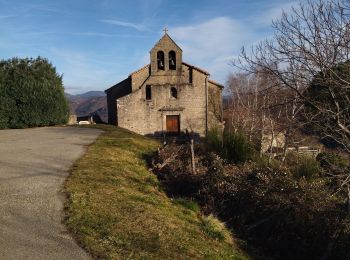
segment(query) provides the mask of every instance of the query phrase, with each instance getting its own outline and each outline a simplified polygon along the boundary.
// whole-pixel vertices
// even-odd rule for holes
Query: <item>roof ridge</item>
[[[147,64],[145,65],[139,69],[129,74],[129,76],[130,76],[137,73],[146,68],[151,65],[149,64]]]
[[[151,49],[151,52],[155,47],[155,46],[159,44],[162,39],[167,36],[167,38],[168,36],[170,40],[182,51],[181,47],[172,39],[168,33],[165,33],[155,44]]]
[[[182,62],[182,64],[183,64],[194,69],[196,69],[196,70],[201,72],[207,75],[211,75],[210,74],[209,72],[205,70],[190,64],[185,62]]]
[[[222,88],[224,88],[224,85],[221,84],[216,81],[210,79],[207,81]]]

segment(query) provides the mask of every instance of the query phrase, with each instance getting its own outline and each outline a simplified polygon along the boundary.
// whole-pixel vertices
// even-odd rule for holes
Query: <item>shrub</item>
[[[299,178],[305,177],[307,180],[311,180],[321,176],[322,169],[319,164],[314,158],[307,156],[301,156],[301,154],[295,162],[295,166],[291,169],[294,176],[294,177]]]
[[[281,161],[275,158],[269,158],[269,155],[265,154],[260,154],[256,152],[256,153],[253,154],[252,161],[257,168],[263,168],[268,167],[276,170],[281,168]]]
[[[223,145],[222,141],[222,137],[217,128],[212,128],[212,129],[208,131],[206,139],[208,145],[215,151],[219,151],[221,150]]]
[[[248,245],[252,245],[260,251],[263,255],[277,259],[318,259],[323,258],[348,259],[350,255],[348,249],[350,242],[349,217],[344,207],[339,204],[335,198],[331,197],[331,193],[323,182],[307,182],[303,179],[296,180],[293,175],[286,172],[273,170],[269,168],[259,169],[248,169],[244,170],[235,168],[234,172],[226,172],[226,174],[209,173],[202,177],[201,185],[196,197],[205,210],[215,214],[222,220],[227,222],[241,238],[247,240]]]
[[[227,132],[229,133],[224,133],[221,138],[220,134],[218,130],[212,129],[208,134],[207,143],[212,150],[213,150],[223,158],[230,162],[240,163],[245,162],[253,157],[254,151],[253,147],[247,140],[242,132],[233,133]]]
[[[337,194],[346,204],[348,200],[348,193],[346,188],[339,190],[339,187],[343,187],[344,176],[348,176],[350,169],[350,165],[349,160],[345,159],[345,155],[329,152],[324,152],[319,154],[316,158],[320,165],[323,171],[322,171],[324,176],[327,176],[328,183],[333,192]]]
[[[61,76],[57,74],[56,70],[48,60],[40,57],[35,59],[29,58],[23,59],[15,58],[0,62],[0,128],[20,128],[38,126],[45,126],[66,123],[68,118],[69,112],[68,104],[64,94],[64,90]]]
[[[245,137],[242,133],[238,132],[239,133],[225,133],[224,136],[224,144],[223,155],[227,160],[232,161],[238,163],[247,161],[249,158],[249,145]]]
[[[319,154],[316,159],[319,161],[320,165],[325,168],[329,168],[333,166],[340,167],[344,168],[349,166],[349,164],[348,160],[347,160],[340,155],[335,153],[329,152],[323,152]]]
[[[171,163],[171,167],[165,172],[163,167],[158,174],[172,196],[186,197],[199,203],[203,212],[208,215],[213,214],[235,231],[235,235],[247,241],[247,245],[259,250],[257,254],[276,259],[350,259],[350,218],[343,200],[338,196],[334,196],[332,188],[328,183],[327,178],[317,177],[320,172],[318,164],[314,159],[293,154],[288,156],[287,163],[291,170],[268,166],[263,162],[259,163],[231,164],[224,164],[222,160],[212,152],[204,153],[204,149],[196,153],[197,165],[205,166],[206,171],[194,174],[183,164],[190,164],[186,150],[179,154],[179,159]],[[214,228],[210,221],[203,221],[204,232],[217,239],[222,239],[221,234]],[[167,146],[170,156],[176,148]],[[162,157],[160,163],[164,162],[168,157]],[[291,167],[300,163],[301,166]]]
[[[10,117],[10,109],[14,107],[14,106],[15,105],[10,103],[14,103],[7,97],[4,80],[4,74],[2,70],[0,70],[0,129],[5,128],[8,126],[8,122]],[[1,61],[0,63],[1,65]]]

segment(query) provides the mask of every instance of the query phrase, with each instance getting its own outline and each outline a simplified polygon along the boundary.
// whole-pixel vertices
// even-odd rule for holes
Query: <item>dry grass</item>
[[[173,200],[167,197],[155,176],[147,170],[144,158],[156,150],[159,144],[155,141],[114,127],[102,126],[105,131],[88,150],[86,154],[75,164],[67,181],[65,187],[69,199],[66,204],[66,224],[79,242],[85,248],[96,258],[113,259],[233,259],[246,259],[246,257],[238,251],[227,236],[227,230],[212,218],[208,219],[202,217],[196,204],[182,200]]]

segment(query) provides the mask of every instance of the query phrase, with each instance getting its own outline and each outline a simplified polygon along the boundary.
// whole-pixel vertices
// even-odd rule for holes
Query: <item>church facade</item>
[[[157,42],[150,52],[150,63],[129,75],[126,79],[120,82],[106,90],[108,110],[108,123],[124,128],[143,135],[149,135],[162,136],[165,134],[177,135],[187,131],[195,133],[202,137],[206,136],[208,130],[212,128],[222,128],[222,94],[223,86],[209,79],[209,72],[189,64],[182,61],[182,50],[171,38],[166,32],[163,37]]]

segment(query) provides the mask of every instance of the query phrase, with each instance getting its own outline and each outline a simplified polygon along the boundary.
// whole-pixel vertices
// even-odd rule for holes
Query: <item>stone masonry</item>
[[[161,136],[168,133],[177,134],[183,133],[187,131],[196,133],[200,136],[205,136],[208,130],[212,128],[222,128],[222,92],[223,86],[213,81],[209,80],[209,73],[199,68],[182,61],[182,50],[170,37],[166,32],[165,34],[155,45],[150,52],[150,63],[137,71],[130,74],[128,78],[106,90],[108,107],[108,122],[117,126],[128,129],[140,134]]]

